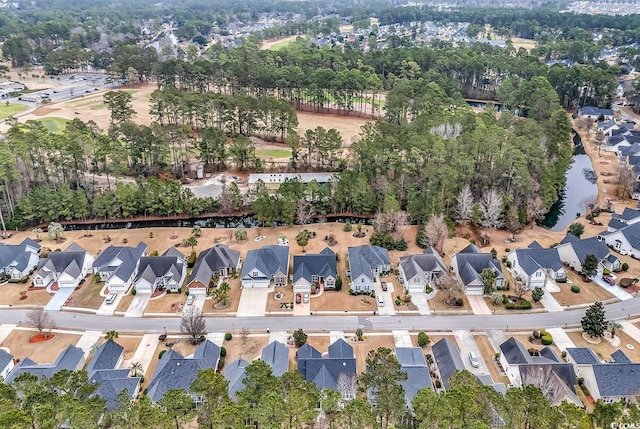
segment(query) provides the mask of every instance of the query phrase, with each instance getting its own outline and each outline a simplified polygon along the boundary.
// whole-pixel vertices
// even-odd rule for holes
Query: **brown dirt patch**
[[[281,303],[291,303],[295,306],[294,292],[293,294],[292,286],[288,286],[284,287],[279,287],[274,289],[274,291],[269,293],[268,295],[266,308],[267,314],[274,311],[278,312],[282,311],[286,311],[293,312],[293,305],[290,309],[281,308]],[[275,293],[283,293],[283,298],[279,300],[275,300],[274,297]]]
[[[508,377],[501,375],[496,362],[494,358],[496,351],[493,347],[488,338],[484,335],[475,335],[474,338],[478,347],[482,357],[489,371],[492,378],[495,382],[499,382],[503,383],[508,384]]]
[[[260,356],[263,348],[267,346],[269,342],[269,337],[264,335],[256,336],[253,335],[247,336],[245,340],[239,332],[233,336],[232,340],[223,342],[228,354],[225,359],[226,364],[230,363],[237,359],[241,358],[249,362],[261,357]]]
[[[377,310],[377,306],[375,298],[364,295],[354,296],[350,295],[348,289],[348,284],[343,284],[343,287],[341,291],[326,291],[320,296],[310,300],[311,306],[311,311],[345,311],[349,310],[354,311],[372,311]]]
[[[392,335],[367,335],[365,332],[363,341],[358,342],[354,341],[350,343],[353,347],[356,357],[357,373],[365,372],[366,368],[366,359],[369,352],[373,350],[376,350],[380,347],[385,347],[394,350],[395,346],[395,342]]]
[[[78,307],[98,309],[104,301],[104,297],[100,296],[101,289],[105,286],[105,282],[96,283],[94,275],[89,275],[85,280],[85,282],[78,287],[70,296],[70,301],[68,305],[74,307]]]
[[[132,301],[134,297],[130,292],[129,294],[122,297],[116,309],[117,312],[126,312]]]
[[[446,305],[444,301],[447,295],[440,290],[436,296],[429,301],[429,305],[432,310],[452,310],[454,311],[471,310],[471,307],[466,296],[462,296],[463,304],[462,306],[450,306]]]
[[[149,301],[145,309],[145,313],[176,313],[180,311],[180,307],[186,302],[186,297],[184,294],[174,293],[166,293],[166,294],[158,298],[153,299]]]
[[[31,289],[29,288],[31,281],[24,284],[20,283],[10,283],[0,286],[0,304],[8,305],[25,304],[37,306],[44,306],[49,302],[51,295],[44,289]],[[22,291],[27,291],[27,298],[24,302],[20,300]]]
[[[596,282],[585,283],[582,279],[580,275],[570,270],[568,272],[568,278],[574,283],[557,283],[562,292],[552,293],[553,297],[557,300],[559,304],[565,306],[570,305],[583,304],[607,300],[615,298],[611,293],[601,287]],[[576,285],[580,287],[580,292],[578,293],[571,292],[571,286]]]
[[[40,343],[50,341],[54,339],[56,335],[57,334],[50,333],[52,334],[41,334],[39,333],[30,338],[29,341],[31,343]]]
[[[590,348],[600,357],[606,361],[610,361],[612,353],[618,349],[623,351],[632,361],[636,362],[640,361],[640,343],[637,342],[622,330],[616,330],[616,336],[620,338],[620,346],[617,348],[612,347],[605,339],[599,344],[592,344],[586,341],[582,336],[582,331],[568,332],[568,335],[577,347],[586,347]],[[634,346],[634,350],[627,349],[626,344],[630,344]]]
[[[40,107],[32,113],[34,114],[32,115],[41,117],[42,116],[46,116],[60,110],[59,108],[41,107]]]
[[[55,361],[59,353],[69,345],[75,345],[79,339],[80,335],[56,333],[54,338],[48,341],[32,343],[28,341],[34,336],[34,330],[23,330],[15,329],[9,335],[2,344],[3,347],[8,347],[15,358],[20,359],[27,357],[38,363],[49,363]]]
[[[203,309],[203,313],[208,314],[217,314],[224,313],[237,312],[238,307],[241,295],[241,280],[238,278],[234,279],[226,279],[230,286],[230,290],[228,296],[230,301],[228,306],[222,309],[213,308],[217,301],[213,300],[209,300],[205,301],[205,304]]]
[[[329,129],[334,128],[341,134],[343,141],[343,147],[348,149],[355,141],[356,137],[360,134],[362,126],[373,121],[355,117],[351,117],[328,114],[319,114],[297,111],[297,115],[299,123],[298,132],[302,135],[309,129],[314,129],[319,126]]]

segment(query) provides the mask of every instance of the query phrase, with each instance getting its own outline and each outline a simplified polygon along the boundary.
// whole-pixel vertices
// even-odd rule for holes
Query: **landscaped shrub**
[[[518,305],[518,309],[530,309],[532,308],[532,304],[530,301],[526,300],[524,300]]]
[[[192,269],[195,263],[196,259],[197,256],[195,251],[192,251],[187,260],[187,267]]]
[[[122,243],[126,244],[127,242],[128,244],[128,239],[127,238],[123,238],[122,241]]]
[[[134,287],[131,292],[131,293],[134,297],[137,293],[137,291]]]
[[[533,335],[529,335],[529,341],[532,342],[536,339],[535,338]]]
[[[161,359],[163,355],[164,355],[167,350],[161,350],[158,355],[158,359]]]
[[[579,293],[580,291],[580,287],[576,285],[572,285],[571,287],[571,291],[574,293]]]
[[[564,360],[565,359],[567,355],[567,352],[566,351],[562,351],[561,356]]]
[[[539,339],[540,338],[540,334],[539,331],[533,331],[532,334],[535,339]]]
[[[149,232],[149,238],[154,238],[154,233],[153,232]]]
[[[433,288],[429,285],[427,285],[425,289],[425,293],[427,294],[431,294],[433,292]]]
[[[399,297],[396,297],[395,302],[394,302],[396,306],[397,306],[401,305],[401,301]]]
[[[508,253],[512,250],[511,249],[507,247],[506,249],[505,247],[505,252]]]
[[[227,351],[225,347],[221,347],[220,350],[220,357],[223,358],[227,355]]]
[[[621,267],[623,271],[627,271],[629,267],[628,262],[627,264],[626,262],[622,264]]]
[[[155,256],[159,256],[159,254],[158,250],[153,250],[150,254],[150,256],[155,257]]]
[[[429,339],[428,335],[424,332],[419,332],[417,340],[420,347],[424,347],[429,343]]]
[[[226,333],[224,337],[225,341],[230,341],[232,338],[232,334],[228,332],[229,333]]]
[[[28,278],[30,277],[26,276],[20,279],[20,283],[25,283],[30,279]]]
[[[505,307],[507,310],[511,310],[516,308],[515,304],[511,302],[508,302],[505,306]]]
[[[335,289],[336,291],[340,291],[342,287],[343,282],[341,277],[339,276],[338,276],[335,282]]]
[[[549,345],[551,345],[553,342],[552,336],[549,334],[545,335],[542,335],[541,338],[541,343],[546,346]]]
[[[352,224],[350,222],[346,222],[343,228],[343,229],[345,232],[349,232],[352,231]]]
[[[567,283],[567,278],[560,278],[556,279],[556,282],[559,283]]]
[[[507,260],[506,263],[505,262],[507,268],[510,268],[512,264],[510,263],[512,262]]]
[[[610,275],[611,273],[611,271],[607,269],[604,269],[603,271],[603,275]]]
[[[307,335],[301,328],[294,331],[293,336],[294,342],[296,346],[297,347],[302,347],[307,341]]]

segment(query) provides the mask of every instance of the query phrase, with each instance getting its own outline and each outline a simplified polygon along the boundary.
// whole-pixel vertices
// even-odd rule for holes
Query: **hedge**
[[[532,308],[532,304],[530,301],[526,300],[524,300],[516,307],[519,309],[530,309]]]
[[[580,287],[576,285],[572,285],[571,287],[571,291],[574,293],[579,293],[580,291]]]

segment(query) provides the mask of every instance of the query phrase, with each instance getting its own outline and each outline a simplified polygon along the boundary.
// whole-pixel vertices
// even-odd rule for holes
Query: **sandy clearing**
[[[293,36],[289,36],[282,38],[271,39],[264,41],[263,42],[261,48],[262,50],[266,50],[270,49],[273,45],[283,42],[293,41],[294,40],[298,37],[303,37],[305,36],[295,35],[291,35]]]

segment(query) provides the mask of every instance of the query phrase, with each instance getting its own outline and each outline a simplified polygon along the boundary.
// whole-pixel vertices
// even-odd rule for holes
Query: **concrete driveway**
[[[49,311],[59,311],[74,291],[74,288],[69,287],[67,288],[61,288],[57,291],[44,308],[44,310]]]
[[[483,359],[479,349],[471,332],[464,330],[454,330],[453,332],[461,354],[462,359],[466,368],[472,373],[476,375],[486,374],[490,374],[488,369]],[[478,359],[479,367],[475,369],[471,364],[469,358],[469,354],[472,350],[475,353]]]
[[[151,294],[144,294],[138,293],[133,299],[129,307],[125,313],[123,317],[142,317],[145,309],[151,297]]]
[[[395,310],[393,304],[392,292],[394,291],[394,285],[390,282],[386,282],[388,289],[386,292],[382,290],[381,282],[372,282],[372,288],[376,294],[376,302],[378,306],[378,311],[377,309],[379,315],[395,315]],[[384,305],[378,304],[377,299],[378,296],[382,296]]]
[[[117,293],[116,299],[110,304],[106,303],[106,297],[105,299],[98,309],[96,313],[98,315],[113,315],[120,302],[124,295],[124,293],[119,292],[121,293]]]
[[[142,366],[142,371],[145,377],[151,377],[151,375],[148,371],[151,362],[155,356],[155,352],[158,344],[158,334],[145,334],[142,339],[132,358],[128,360],[123,360],[120,366],[121,369],[130,369],[132,363],[140,363]]]
[[[238,306],[237,315],[239,317],[247,317],[264,316],[266,309],[268,295],[272,288],[244,288],[242,291],[240,301]]]
[[[483,296],[477,295],[466,295],[474,314],[492,314],[492,313],[487,304]]]

